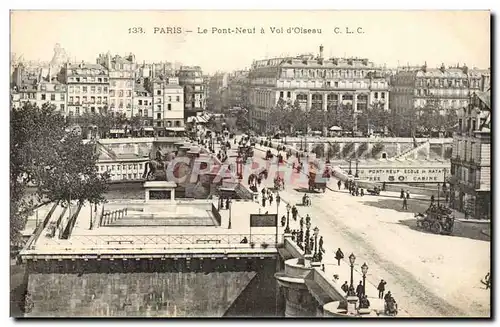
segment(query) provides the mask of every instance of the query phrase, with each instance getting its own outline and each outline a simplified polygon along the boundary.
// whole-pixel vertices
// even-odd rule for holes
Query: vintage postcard
[[[491,104],[490,11],[26,11],[11,11],[10,78],[10,295],[11,317],[48,317],[282,317],[377,318],[491,317]]]

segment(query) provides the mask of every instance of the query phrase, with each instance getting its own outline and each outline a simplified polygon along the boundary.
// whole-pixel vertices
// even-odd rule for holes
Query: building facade
[[[290,104],[298,102],[302,110],[308,111],[314,108],[325,111],[332,110],[341,104],[352,108],[353,115],[378,102],[385,110],[389,110],[389,88],[388,81],[382,73],[382,68],[377,67],[367,59],[351,58],[323,58],[323,49],[322,45],[318,56],[306,55],[260,60],[253,63],[248,75],[249,90],[248,95],[248,100],[250,107],[250,123],[253,128],[262,132],[269,130],[269,114],[271,109],[275,107],[280,97]]]
[[[83,62],[78,64],[71,64],[67,63],[64,68],[64,80],[67,85],[67,112],[68,116],[80,116],[85,113],[104,113],[108,111],[109,89],[110,84],[108,70],[100,64],[88,64]]]
[[[144,83],[145,83],[144,79],[138,79],[135,84],[134,97],[134,116],[140,117],[140,121],[143,126],[152,126],[153,124],[152,120],[153,116],[152,104],[153,102],[152,94],[145,88]]]
[[[184,92],[183,88],[179,84],[179,79],[176,77],[170,77],[165,81],[164,88],[164,111],[163,115],[165,123],[165,128],[172,130],[180,131],[184,130]]]
[[[469,95],[474,92],[486,89],[489,82],[489,72],[485,70],[470,69],[466,66],[460,67],[450,67],[446,68],[443,64],[440,68],[428,68],[426,64],[420,68],[410,67],[400,69],[391,79],[391,91],[390,96],[391,110],[397,113],[403,113],[407,111],[413,111],[418,113],[428,105],[432,103],[439,106],[441,114],[445,114],[447,110],[464,108],[468,107]]]
[[[491,219],[491,213],[491,104],[490,91],[485,92],[477,91],[470,96],[467,107],[458,111],[458,127],[453,139],[453,152],[451,162],[450,195],[450,206],[459,211],[464,212],[469,216],[481,219]]]
[[[98,55],[97,63],[108,69],[109,77],[109,112],[113,115],[125,115],[128,119],[135,115],[133,110],[135,77],[137,69],[137,65],[135,61],[135,57],[132,53],[125,57],[117,56],[111,57],[111,53]]]
[[[18,74],[18,77],[11,93],[11,104],[13,108],[18,108],[22,106],[26,103],[31,103],[31,104],[41,108],[43,105],[48,104],[53,105],[55,109],[64,115],[66,115],[67,107],[67,89],[65,84],[60,83],[55,75],[56,72],[50,68],[40,68],[36,75],[31,74],[31,75]]]
[[[206,103],[205,94],[205,84],[202,71],[199,66],[181,66],[178,73],[179,83],[184,88],[184,103],[185,117],[196,116],[205,110]]]

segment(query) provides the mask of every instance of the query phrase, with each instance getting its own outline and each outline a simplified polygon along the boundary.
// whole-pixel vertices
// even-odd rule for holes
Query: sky
[[[322,11],[11,11],[11,52],[30,60],[50,61],[54,52],[54,44],[59,43],[72,58],[94,63],[99,52],[123,55],[133,52],[138,62],[168,61],[201,66],[204,72],[228,71],[249,68],[254,60],[306,53],[318,54],[320,45],[324,46],[324,57],[359,57],[368,58],[376,64],[391,67],[399,65],[422,65],[425,61],[429,67],[438,67],[443,63],[447,65],[466,64],[470,67],[490,68],[490,12],[485,11]],[[255,34],[221,34],[222,28],[236,32],[236,28],[255,29]],[[317,34],[288,33],[288,28],[316,29]],[[162,28],[166,31],[168,27],[181,29],[181,33],[170,34],[160,33]],[[283,33],[272,33],[271,29],[283,29]]]

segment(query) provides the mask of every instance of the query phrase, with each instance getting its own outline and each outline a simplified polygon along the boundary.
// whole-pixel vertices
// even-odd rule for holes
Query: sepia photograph
[[[10,316],[14,318],[356,318],[383,319],[414,318],[491,318],[492,233],[491,152],[491,60],[492,13],[488,10],[378,10],[10,10],[10,145]]]

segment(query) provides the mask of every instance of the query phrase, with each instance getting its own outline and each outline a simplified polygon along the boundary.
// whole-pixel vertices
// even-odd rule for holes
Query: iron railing
[[[199,245],[206,244],[208,248],[214,245],[224,245],[247,244],[253,243],[257,248],[264,244],[273,248],[276,244],[276,234],[177,234],[170,234],[168,235],[74,235],[67,239],[49,239],[39,240],[36,245],[50,247],[55,246],[87,248],[100,247],[110,247],[124,245],[130,245],[134,247],[157,247],[174,248],[180,245]]]

